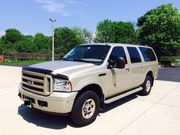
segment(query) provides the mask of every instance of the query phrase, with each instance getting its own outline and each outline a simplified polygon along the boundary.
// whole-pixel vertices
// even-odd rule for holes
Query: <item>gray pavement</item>
[[[180,66],[179,67],[175,67],[161,68],[163,69],[159,70],[159,74],[158,79],[159,80],[169,81],[180,82]]]
[[[180,101],[179,103],[180,95],[180,68],[165,68],[160,70],[160,74],[158,78],[155,82],[154,86],[150,95],[148,96],[143,96],[133,95],[118,101],[106,106],[104,111],[100,113],[95,122],[90,125],[85,127],[79,128],[72,124],[69,117],[65,117],[47,114],[42,112],[30,109],[22,105],[22,103],[17,96],[18,92],[18,85],[20,81],[21,77],[21,67],[16,67],[0,66],[0,135],[20,135],[24,134],[29,135],[58,135],[85,135],[95,134],[102,135],[180,135]]]

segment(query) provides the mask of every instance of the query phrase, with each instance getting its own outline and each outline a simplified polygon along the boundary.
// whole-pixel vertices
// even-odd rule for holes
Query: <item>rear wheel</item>
[[[142,83],[143,90],[141,91],[140,92],[141,95],[149,95],[150,91],[151,93],[152,83],[152,77],[148,75],[147,75],[143,84]]]
[[[83,93],[82,93],[76,100],[73,107],[71,114],[71,118],[74,123],[79,126],[84,126],[89,124],[93,122],[96,118],[99,111],[100,102],[99,99],[98,95],[95,92],[91,91],[87,91]]]

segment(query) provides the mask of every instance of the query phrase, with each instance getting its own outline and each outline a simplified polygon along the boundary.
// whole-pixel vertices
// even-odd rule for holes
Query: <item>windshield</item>
[[[96,45],[81,45],[83,46],[78,46],[74,48],[68,53],[63,57],[63,60],[70,61],[75,61],[86,62],[91,63],[98,64],[98,65],[103,63],[104,59],[105,59],[110,48],[110,46]]]

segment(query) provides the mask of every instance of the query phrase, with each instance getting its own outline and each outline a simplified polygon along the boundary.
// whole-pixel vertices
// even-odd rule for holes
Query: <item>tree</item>
[[[22,40],[17,41],[15,44],[15,50],[18,52],[23,53],[27,52],[28,53],[33,53],[38,51],[36,50],[38,50],[36,46],[33,42],[32,38],[29,36],[24,36],[20,39]]]
[[[99,42],[103,42],[101,43],[105,42],[109,42],[111,37],[111,35],[112,21],[107,19],[103,21],[98,23],[97,27],[96,36],[96,40]]]
[[[16,29],[7,29],[5,32],[4,38],[6,45],[8,43],[12,43],[13,44],[21,39],[22,35],[20,31]]]
[[[45,34],[39,33],[38,33],[34,36],[34,40],[33,41],[37,48],[39,53],[49,53],[50,51],[50,38],[49,37],[44,35]]]
[[[114,43],[133,43],[135,42],[135,38],[136,36],[134,27],[132,23],[128,22],[123,22],[119,21],[119,22],[114,21],[114,22],[110,20],[107,19],[103,21],[99,23],[98,23],[97,27],[96,38],[97,42],[101,42],[103,43],[107,42]]]
[[[70,29],[66,27],[59,27],[61,28],[56,28],[55,31],[55,52],[59,54],[63,55],[73,48],[75,45],[83,43],[83,41],[77,36],[76,36],[75,32]]]
[[[33,41],[34,37],[31,35],[24,35],[21,37],[23,37],[29,40],[29,41]]]
[[[3,50],[4,54],[11,53],[12,53],[16,52],[15,47],[16,46],[14,46],[16,42],[21,40],[22,35],[20,31],[16,29],[8,29],[5,31],[5,35],[1,37],[2,40],[4,44],[4,49],[3,47],[4,51]]]
[[[91,32],[84,28],[77,27],[73,27],[72,30],[76,35],[77,37],[81,39],[84,43],[88,43],[92,41],[93,37]]]
[[[0,55],[4,54],[4,44],[1,38],[0,39]]]
[[[156,53],[158,56],[159,57],[163,55],[174,55],[175,51],[174,52],[174,47],[180,45],[180,14],[178,13],[178,9],[172,6],[172,4],[165,4],[160,6],[155,9],[149,11],[144,15],[138,19],[138,23],[137,24],[139,28],[138,28],[137,32],[138,38],[141,44],[146,45],[153,47],[156,52]]]

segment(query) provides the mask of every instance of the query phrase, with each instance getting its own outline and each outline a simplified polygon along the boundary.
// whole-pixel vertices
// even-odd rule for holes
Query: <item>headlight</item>
[[[60,79],[56,79],[55,77],[54,82],[54,91],[61,91],[70,92],[72,90],[71,83],[69,80]]]

